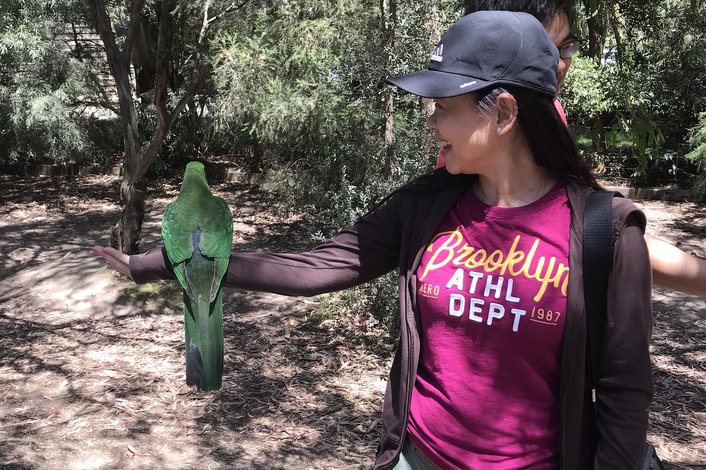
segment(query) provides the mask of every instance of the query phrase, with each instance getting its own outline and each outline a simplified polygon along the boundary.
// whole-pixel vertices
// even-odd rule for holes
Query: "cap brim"
[[[492,83],[462,75],[440,71],[427,69],[404,75],[387,79],[386,82],[398,87],[407,92],[426,98],[447,98],[470,93],[488,86]]]

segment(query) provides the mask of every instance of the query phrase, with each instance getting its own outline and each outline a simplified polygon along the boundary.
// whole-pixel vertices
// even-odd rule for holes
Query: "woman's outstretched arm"
[[[649,235],[645,235],[653,272],[653,283],[659,286],[693,295],[706,296],[706,260],[690,254],[663,240]]]

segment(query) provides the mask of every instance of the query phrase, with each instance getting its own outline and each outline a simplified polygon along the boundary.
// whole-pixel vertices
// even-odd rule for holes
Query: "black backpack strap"
[[[605,322],[607,298],[608,280],[612,266],[613,252],[612,227],[612,199],[616,193],[605,191],[595,191],[589,194],[585,208],[583,224],[583,263],[584,291],[586,310],[587,342],[587,364],[591,385],[591,398],[595,410],[596,404],[597,369],[599,362]]]

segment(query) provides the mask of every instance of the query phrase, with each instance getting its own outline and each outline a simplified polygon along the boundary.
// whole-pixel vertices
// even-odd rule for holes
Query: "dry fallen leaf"
[[[186,385],[182,385],[179,390],[178,389],[177,395],[185,395],[190,394],[193,390],[191,386]]]
[[[199,435],[202,435],[209,431],[211,429],[211,425],[209,424],[205,424],[202,429],[199,433]]]

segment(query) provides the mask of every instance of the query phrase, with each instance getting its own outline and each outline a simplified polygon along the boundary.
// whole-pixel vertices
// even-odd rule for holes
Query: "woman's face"
[[[482,115],[472,95],[467,94],[456,97],[439,99],[435,100],[434,112],[427,118],[427,126],[434,131],[435,136],[440,148],[440,153],[446,163],[447,170],[453,174],[465,173],[470,174],[481,173],[487,158],[491,136],[495,131],[491,124],[490,119]]]
[[[564,11],[558,13],[550,20],[544,24],[545,27],[553,43],[559,48],[571,35],[568,16]],[[572,62],[571,58],[564,59],[560,58],[558,66],[557,81],[557,93],[558,93],[568,72]]]

